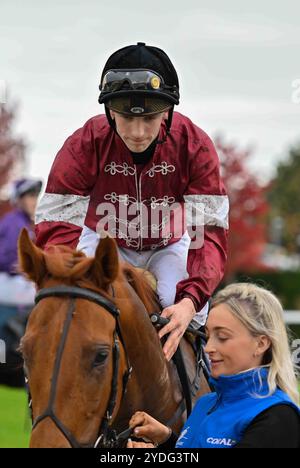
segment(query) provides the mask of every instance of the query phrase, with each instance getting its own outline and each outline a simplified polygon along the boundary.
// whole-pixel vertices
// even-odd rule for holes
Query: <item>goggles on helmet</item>
[[[103,78],[102,82],[101,87],[102,92],[114,92],[124,90],[130,90],[135,91],[142,90],[142,91],[146,90],[152,91],[159,90],[163,90],[168,87],[166,86],[162,77],[157,73],[150,70],[144,69],[133,69],[129,70],[123,69],[112,70],[107,71]]]

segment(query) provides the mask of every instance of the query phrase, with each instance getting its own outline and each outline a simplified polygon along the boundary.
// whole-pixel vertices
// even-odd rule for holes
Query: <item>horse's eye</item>
[[[97,367],[102,365],[105,361],[109,353],[109,352],[105,350],[100,350],[102,351],[98,351],[96,355],[93,363],[93,367]]]

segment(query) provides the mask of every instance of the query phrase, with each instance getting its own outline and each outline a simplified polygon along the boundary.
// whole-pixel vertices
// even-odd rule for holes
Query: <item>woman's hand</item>
[[[151,443],[139,442],[133,441],[130,439],[129,438],[127,444],[126,448],[155,448],[155,446]]]
[[[132,417],[129,422],[129,427],[134,428],[133,435],[138,438],[144,439],[144,441],[149,442],[155,447],[168,439],[171,434],[171,429],[158,421],[145,412],[136,412]],[[140,442],[137,443],[140,444]]]

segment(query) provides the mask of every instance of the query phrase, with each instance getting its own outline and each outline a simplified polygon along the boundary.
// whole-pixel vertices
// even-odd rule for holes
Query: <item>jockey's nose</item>
[[[145,136],[145,123],[143,118],[136,118],[134,119],[133,119],[131,127],[131,136],[133,139],[140,140]]]

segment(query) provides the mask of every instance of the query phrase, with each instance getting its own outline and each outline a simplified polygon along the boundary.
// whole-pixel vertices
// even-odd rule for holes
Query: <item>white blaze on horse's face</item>
[[[168,113],[160,113],[143,117],[133,117],[111,111],[110,112],[112,117],[115,121],[117,132],[130,151],[139,153],[145,151],[155,139],[158,135],[162,121],[167,118]]]
[[[264,349],[261,342],[261,337],[254,337],[239,319],[234,316],[227,305],[223,304],[219,304],[210,311],[206,326],[208,340],[204,351],[208,353],[211,365],[211,374],[215,379],[221,375],[233,375],[251,368],[261,365],[262,357],[268,346]]]

